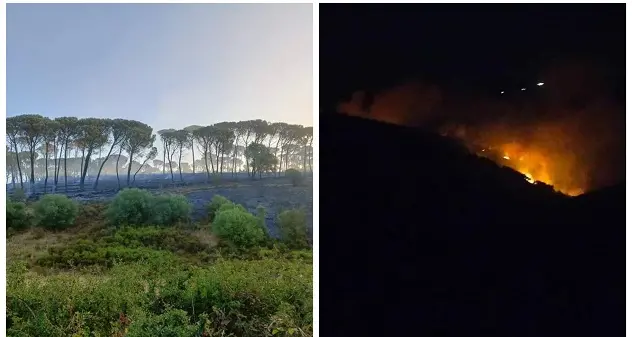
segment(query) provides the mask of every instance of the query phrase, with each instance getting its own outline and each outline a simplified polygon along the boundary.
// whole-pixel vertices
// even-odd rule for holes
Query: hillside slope
[[[526,182],[520,174],[473,155],[458,144],[435,134],[342,115],[320,115],[320,143],[321,213],[326,220],[321,227],[321,275],[338,275],[321,283],[323,311],[332,310],[333,301],[342,309],[335,329],[323,320],[325,331],[334,336],[373,334],[379,331],[389,335],[408,334],[408,328],[415,327],[418,335],[478,335],[495,331],[507,336],[618,336],[624,326],[624,222],[625,208],[621,193],[606,193],[593,202],[590,195],[578,198],[569,198]],[[375,324],[359,327],[353,318],[360,317]]]

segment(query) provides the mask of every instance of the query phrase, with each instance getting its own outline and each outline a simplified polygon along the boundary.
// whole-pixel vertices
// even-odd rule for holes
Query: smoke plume
[[[537,95],[522,94],[517,87],[513,96],[480,97],[475,99],[442,93],[438,86],[425,83],[406,83],[380,92],[371,96],[362,91],[355,92],[348,102],[341,103],[337,108],[340,113],[367,118],[400,125],[427,127],[444,134],[460,138],[474,151],[488,149],[499,154],[496,160],[540,181],[553,185],[556,189],[571,195],[576,195],[620,182],[625,178],[625,116],[623,104],[614,100],[605,69],[589,62],[565,60],[546,67],[536,78],[545,84],[541,87],[534,86],[526,91],[537,90]]]

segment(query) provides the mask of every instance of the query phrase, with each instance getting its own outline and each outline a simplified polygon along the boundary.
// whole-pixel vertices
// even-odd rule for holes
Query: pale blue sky
[[[29,113],[41,114],[49,117],[68,116],[136,119],[152,126],[155,131],[166,128],[181,128],[194,124],[205,125],[223,121],[262,119],[307,125],[312,125],[312,4],[7,4],[7,116]]]

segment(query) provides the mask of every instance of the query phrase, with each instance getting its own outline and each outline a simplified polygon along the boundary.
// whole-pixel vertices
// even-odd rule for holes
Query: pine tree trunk
[[[45,147],[45,172],[44,191],[45,195],[47,192],[47,183],[49,174],[48,173],[48,160],[49,146],[48,142],[46,142]]]
[[[129,155],[129,162],[127,176],[127,185],[129,188],[130,184],[131,172],[131,168],[133,161],[132,162],[133,156],[133,152],[130,152]]]
[[[18,169],[18,172],[20,180],[20,185],[23,190],[24,188],[23,179],[20,162],[18,150],[17,143],[15,143],[14,146],[16,157],[16,161]]]
[[[113,143],[106,157],[101,164],[97,174],[95,182],[93,188],[95,190],[97,189],[98,181],[103,168],[110,156],[112,151],[115,146],[115,143]]]
[[[67,181],[67,151],[68,143],[67,141],[65,145],[64,160],[64,166],[65,190],[67,193],[67,186],[68,188]]]
[[[116,163],[116,172],[118,188],[120,190],[121,188],[119,174],[119,164],[120,158],[122,151],[122,145],[119,149],[118,157]]]

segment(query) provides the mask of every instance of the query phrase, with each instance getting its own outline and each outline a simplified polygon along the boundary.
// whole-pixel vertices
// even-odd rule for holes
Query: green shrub
[[[223,204],[232,204],[232,202],[226,198],[220,195],[214,195],[211,200],[210,204],[208,206],[208,217],[210,221],[213,221],[215,217],[217,212]]]
[[[216,214],[223,211],[233,209],[237,209],[241,211],[247,212],[247,210],[243,205],[234,203],[233,202],[229,202],[222,205],[220,207],[216,212]]]
[[[161,195],[154,198],[152,208],[152,212],[151,223],[158,225],[173,225],[179,223],[188,223],[190,220],[192,207],[187,198],[181,195]]]
[[[302,184],[303,182],[303,176],[301,172],[295,169],[287,169],[285,172],[285,176],[289,178],[290,178],[291,181],[293,186],[297,186]]]
[[[50,247],[47,255],[36,260],[38,265],[47,267],[66,268],[81,267],[95,265],[101,265],[109,268],[116,262],[134,262],[142,260],[146,261],[154,265],[159,265],[173,262],[174,256],[171,252],[155,250],[147,247],[128,247],[114,244],[110,245],[101,243],[101,244],[86,240],[80,240],[70,245],[59,247]]]
[[[11,263],[7,265],[6,290],[7,336],[230,336],[250,337],[271,336],[274,331],[289,332],[274,335],[286,336],[299,328],[305,333],[298,336],[312,336],[312,280],[313,266],[306,261],[275,260],[264,259],[255,261],[224,260],[203,268],[189,268],[175,264],[156,265],[138,262],[114,266],[103,274],[74,273],[55,273],[48,275],[28,273],[25,263]],[[197,333],[192,333],[195,324]]]
[[[264,232],[260,226],[257,218],[248,212],[237,207],[229,209],[226,209],[218,212],[212,225],[212,231],[221,239],[227,240],[239,248],[248,248],[253,247],[262,242],[265,238]]]
[[[139,304],[143,298],[142,285],[139,281],[139,275],[130,273],[128,278],[119,276],[111,277],[85,274],[79,276],[75,274],[65,273],[49,276],[38,275],[33,273],[25,283],[19,277],[7,276],[7,319],[8,323],[7,336],[111,336],[112,325],[119,320],[120,314],[126,307],[131,309],[139,308]]]
[[[279,327],[280,323],[286,328],[294,328],[299,327],[309,333],[312,317],[312,265],[303,261],[296,261],[264,259],[256,261],[231,260],[217,262],[211,267],[194,271],[188,282],[191,286],[186,290],[182,307],[187,304],[194,307],[196,313],[201,312],[208,308],[215,308],[211,316],[211,322],[225,321],[237,323],[226,327],[237,336],[265,336],[271,334],[274,328]],[[283,313],[286,319],[278,320]]]
[[[11,228],[15,230],[20,230],[28,228],[32,226],[32,215],[29,211],[25,203],[21,202],[15,202],[7,200],[6,205],[6,214],[7,228]]]
[[[54,229],[60,229],[67,228],[73,225],[78,213],[78,204],[64,195],[54,194],[44,195],[35,205],[34,211],[38,226]]]
[[[25,190],[21,188],[18,188],[14,189],[10,199],[15,202],[25,202],[27,198]]]
[[[197,253],[207,250],[209,246],[201,242],[199,238],[182,232],[172,227],[161,227],[150,226],[146,227],[124,227],[117,230],[114,236],[104,239],[105,242],[112,243],[128,247],[147,247],[155,249],[166,250],[174,252],[184,251],[190,253]]]
[[[127,337],[144,337],[148,336],[157,337],[173,337],[171,336],[183,337],[196,336],[196,332],[199,330],[199,326],[195,324],[191,324],[187,312],[179,309],[169,309],[159,315],[149,315],[132,321],[127,334],[124,335]]]
[[[106,217],[111,225],[140,225],[147,224],[151,217],[152,208],[154,201],[153,195],[147,191],[135,188],[125,189],[119,192],[110,204],[106,212]]]
[[[301,210],[287,210],[280,213],[278,217],[278,224],[280,231],[282,241],[290,248],[304,248],[309,247],[306,214]]]

